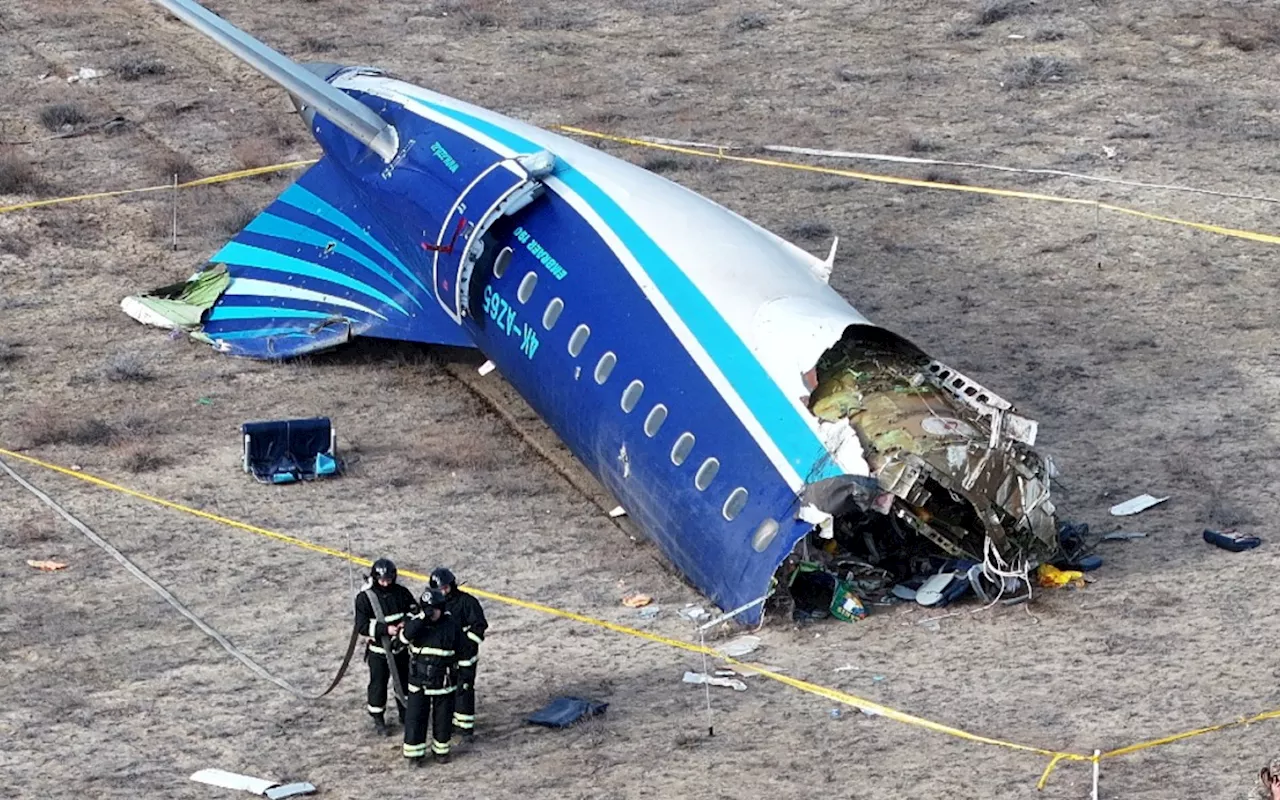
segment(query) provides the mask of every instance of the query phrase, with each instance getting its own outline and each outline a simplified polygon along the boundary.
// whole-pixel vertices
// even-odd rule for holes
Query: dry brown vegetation
[[[133,473],[151,472],[173,463],[173,459],[166,455],[155,452],[152,445],[143,445],[132,448],[125,453],[122,462],[124,468]]]
[[[123,81],[135,81],[148,77],[165,75],[168,70],[167,65],[158,59],[141,57],[131,57],[118,62],[115,67],[114,72]]]
[[[117,382],[131,382],[144,383],[154,379],[154,375],[150,368],[142,358],[134,353],[123,352],[113,355],[103,367],[103,375],[107,380]]]
[[[177,180],[180,184],[199,178],[200,174],[196,166],[186,154],[167,150],[156,154],[152,162],[154,175],[165,180]]]
[[[19,345],[7,340],[0,340],[0,366],[8,366],[22,357]]]
[[[232,149],[232,155],[238,166],[243,169],[251,169],[268,166],[280,162],[279,155],[267,140],[253,138],[236,143]]]
[[[0,151],[0,194],[18,195],[23,194],[33,194],[39,191],[42,185],[40,179],[31,164],[17,156]]]
[[[41,110],[40,115],[41,122],[47,130],[56,132],[89,122],[89,117],[87,113],[80,105],[73,103],[60,103],[47,106]]]
[[[1065,81],[1072,75],[1073,67],[1063,60],[1053,56],[1031,55],[1006,64],[1004,71],[1004,84],[1012,88],[1025,89],[1051,82],[1055,83]]]

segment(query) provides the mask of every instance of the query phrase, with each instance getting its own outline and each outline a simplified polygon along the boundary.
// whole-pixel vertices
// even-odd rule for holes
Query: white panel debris
[[[1112,516],[1127,516],[1137,514],[1166,501],[1169,497],[1163,497],[1157,498],[1149,494],[1143,494],[1111,507],[1110,512]]]

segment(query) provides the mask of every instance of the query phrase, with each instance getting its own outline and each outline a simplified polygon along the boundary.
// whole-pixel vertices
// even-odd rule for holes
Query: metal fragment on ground
[[[747,688],[746,684],[740,680],[729,678],[709,676],[704,673],[685,672],[683,682],[694,684],[706,684],[734,689],[736,691],[745,691]]]
[[[1112,516],[1128,516],[1137,514],[1168,500],[1168,496],[1158,498],[1146,493],[1111,507],[1110,512]]]
[[[715,648],[719,654],[733,658],[737,658],[751,653],[758,649],[761,643],[760,637],[752,635],[743,635]]]
[[[679,611],[680,616],[688,621],[697,622],[710,617],[710,613],[700,606],[695,606],[691,604],[684,607]]]

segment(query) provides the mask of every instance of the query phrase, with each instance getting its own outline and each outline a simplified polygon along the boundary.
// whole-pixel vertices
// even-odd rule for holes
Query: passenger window
[[[671,453],[671,459],[673,464],[677,466],[682,465],[690,453],[695,443],[695,438],[691,433],[685,432],[677,439]]]
[[[544,313],[542,323],[546,330],[551,330],[558,320],[564,307],[564,303],[562,299],[558,298],[554,298],[548,305]]]
[[[602,385],[607,381],[617,362],[617,358],[615,354],[611,352],[606,352],[600,359],[596,366],[594,375],[596,383]]]
[[[726,520],[731,521],[735,519],[740,513],[744,507],[748,499],[748,493],[746,489],[742,487],[738,487],[731,492],[727,499],[722,509],[722,514]]]
[[[590,335],[590,330],[587,325],[581,324],[576,328],[569,341],[568,346],[568,351],[572,357],[578,357],[581,353]]]
[[[649,413],[644,424],[644,431],[647,436],[651,438],[656,435],[667,417],[668,412],[666,406],[657,403]]]
[[[711,483],[717,474],[720,465],[718,459],[713,457],[705,460],[696,474],[695,479],[696,488],[700,491],[705,490]]]
[[[494,278],[501,278],[504,274],[512,259],[513,253],[511,247],[504,247],[496,256],[493,269]]]
[[[622,395],[621,406],[625,413],[629,413],[634,410],[640,399],[644,389],[643,383],[638,380],[634,380],[628,386]]]
[[[531,297],[536,286],[537,282],[537,273],[533,272],[529,272],[522,280],[517,291],[517,298],[522,304],[527,302]]]
[[[755,551],[760,552],[764,552],[776,537],[779,530],[779,526],[778,522],[772,519],[766,519],[757,528],[752,537],[752,546]]]

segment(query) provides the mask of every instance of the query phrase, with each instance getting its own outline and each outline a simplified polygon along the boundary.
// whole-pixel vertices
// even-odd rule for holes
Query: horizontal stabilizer
[[[376,210],[336,167],[321,159],[210,259],[189,281],[123,299],[121,305],[126,314],[145,324],[183,330],[227,353],[261,359],[286,358],[333,347],[359,336],[469,347],[474,345],[464,328],[446,314],[430,293],[430,261],[410,247],[396,245],[395,234],[377,221],[396,217]]]
[[[383,120],[371,109],[347,94],[330,85],[305,67],[294,62],[232,25],[193,0],[152,0],[259,72],[285,89],[298,100],[301,106],[320,114],[380,155],[385,162],[390,162],[398,151],[399,137],[395,128]]]

